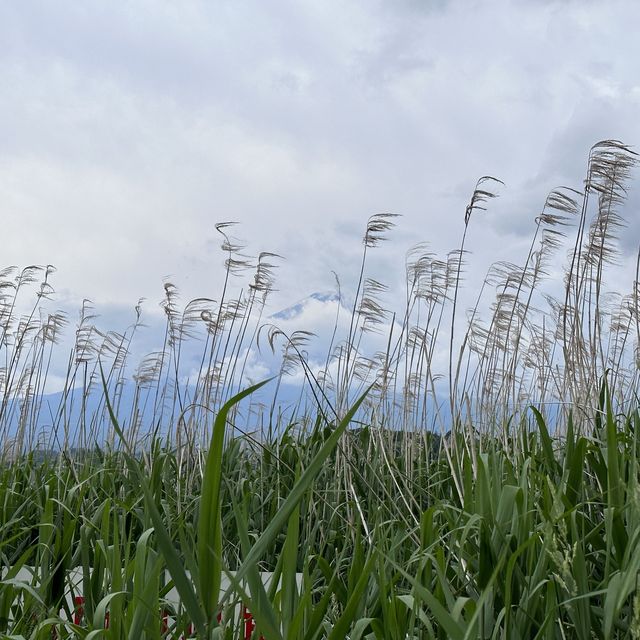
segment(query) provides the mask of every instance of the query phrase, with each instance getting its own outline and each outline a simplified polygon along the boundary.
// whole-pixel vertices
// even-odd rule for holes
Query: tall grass
[[[637,156],[628,146],[608,139],[591,148],[583,190],[560,188],[551,192],[533,223],[531,245],[521,265],[498,263],[491,268],[463,323],[461,313],[464,268],[474,222],[502,185],[493,177],[479,180],[461,220],[461,245],[442,259],[420,244],[407,253],[405,305],[393,313],[384,308],[385,285],[367,274],[371,251],[389,235],[397,219],[380,213],[368,220],[346,336],[336,327],[325,363],[312,368],[305,353],[313,336],[303,330],[289,335],[264,320],[266,305],[275,283],[276,254],[246,258],[228,223],[219,224],[226,269],[220,299],[197,298],[180,307],[176,286],[166,281],[164,346],[138,363],[130,362],[144,318],[138,305],[131,327],[122,333],[100,329],[90,303],[83,304],[58,405],[48,408],[47,380],[69,318],[51,309],[53,267],[8,268],[0,274],[1,437],[4,451],[0,473],[0,634],[13,638],[181,638],[242,638],[245,632],[236,604],[247,604],[256,620],[255,638],[607,638],[640,637],[638,464],[640,415],[636,400],[640,336],[638,270],[626,293],[614,295],[606,289],[607,268],[619,255],[616,239],[622,225],[620,210]],[[242,391],[250,349],[282,349],[281,366],[270,386],[273,400],[262,407],[254,402],[259,384]],[[280,408],[278,392],[294,368],[306,379],[297,407]],[[201,337],[198,374],[187,379],[184,352]],[[384,332],[385,350],[368,354],[368,332]],[[70,597],[84,595],[83,623],[74,624]],[[235,292],[236,281],[251,270],[249,285]],[[133,403],[123,402],[126,385],[133,385]],[[264,586],[260,571],[275,572]]]

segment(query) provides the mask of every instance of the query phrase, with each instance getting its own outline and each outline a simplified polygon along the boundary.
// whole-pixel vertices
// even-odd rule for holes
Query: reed
[[[640,342],[638,266],[626,292],[611,294],[606,285],[607,267],[620,257],[621,209],[637,155],[623,143],[608,139],[591,148],[583,190],[560,187],[550,193],[532,224],[532,241],[522,264],[495,263],[462,322],[463,277],[475,220],[502,186],[495,178],[481,178],[461,219],[460,247],[440,258],[422,243],[406,254],[406,298],[400,311],[386,310],[387,286],[367,273],[371,253],[391,232],[398,219],[388,213],[371,216],[363,237],[363,252],[345,335],[337,317],[326,361],[313,367],[305,352],[314,336],[304,330],[289,335],[265,321],[265,308],[275,285],[276,254],[264,252],[252,260],[232,234],[233,223],[219,223],[226,276],[219,299],[198,298],[181,305],[175,284],[165,282],[163,348],[132,363],[136,337],[144,328],[140,303],[129,328],[121,333],[102,329],[89,301],[81,310],[57,407],[46,393],[52,362],[59,360],[69,319],[55,308],[51,266],[0,271],[0,438],[3,450],[0,466],[0,636],[10,638],[244,638],[248,630],[238,604],[247,605],[256,623],[250,637],[271,639],[542,638],[640,638],[640,544],[638,354]],[[281,363],[274,380],[245,387],[250,349],[281,351]],[[278,395],[291,372],[301,370],[305,381],[295,406],[282,407]],[[197,375],[189,378],[184,353],[199,344]],[[382,333],[383,351],[368,352],[370,332]],[[79,594],[84,598],[82,620],[71,604]],[[564,263],[563,277],[546,278],[549,271]],[[270,583],[263,585],[260,572],[272,572]]]

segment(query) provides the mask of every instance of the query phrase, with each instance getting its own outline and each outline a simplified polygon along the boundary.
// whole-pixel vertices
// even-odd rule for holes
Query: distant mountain
[[[110,428],[110,421],[105,406],[102,386],[96,381],[85,398],[80,388],[70,390],[66,396],[61,392],[47,393],[40,397],[30,415],[34,431],[43,434],[58,432],[62,438],[64,424],[72,443],[77,434],[88,429],[99,442]],[[305,347],[305,354],[309,361],[324,361],[331,336],[336,313],[340,310],[340,323],[348,325],[351,312],[347,302],[334,291],[318,291],[269,316],[274,323],[290,323],[295,330],[298,324],[317,334]],[[143,432],[158,424],[157,415],[162,403],[157,400],[155,383],[139,392],[133,379],[129,377],[118,385],[118,395],[110,384],[110,398],[121,426],[126,429],[131,427],[133,407],[138,407]],[[283,385],[271,384],[256,392],[246,402],[247,406],[261,404],[269,408],[273,400],[273,394],[277,386],[276,407],[291,407],[299,401],[302,384],[300,378],[285,376]],[[8,435],[13,436],[17,433],[20,417],[23,413],[23,397],[9,399],[6,412]],[[267,348],[256,356],[258,365],[262,365],[265,371],[259,374],[264,379],[279,372],[281,364],[279,350],[272,356]],[[174,429],[175,415],[180,413],[180,407],[173,409],[173,395],[169,394],[162,416],[160,430]],[[189,406],[195,391],[193,384],[183,381],[180,385],[180,395],[183,406]],[[61,445],[56,439],[46,436],[42,443],[43,448],[55,449]],[[182,356],[187,364],[193,359],[193,366],[197,368],[200,357],[191,358],[192,354],[185,346]],[[234,385],[231,392],[236,392],[250,383],[245,379],[241,385]]]
[[[270,316],[271,319],[280,320],[291,320],[301,315],[309,305],[314,303],[331,304],[340,304],[340,296],[335,292],[314,292],[305,298],[286,308],[275,313]],[[344,298],[342,303],[344,307]]]

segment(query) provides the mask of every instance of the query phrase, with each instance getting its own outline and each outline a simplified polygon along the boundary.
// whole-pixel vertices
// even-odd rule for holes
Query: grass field
[[[463,267],[473,222],[501,186],[494,178],[481,178],[461,219],[464,231],[460,246],[441,259],[420,245],[407,254],[406,306],[393,314],[383,307],[385,286],[367,275],[367,257],[397,222],[390,214],[373,215],[367,225],[348,332],[334,335],[324,366],[310,367],[304,351],[313,337],[304,331],[288,335],[263,321],[263,311],[274,284],[274,256],[264,252],[252,263],[230,236],[229,223],[220,224],[228,276],[218,301],[200,298],[180,307],[174,285],[166,283],[164,348],[135,363],[128,362],[141,317],[123,334],[98,329],[88,306],[81,314],[60,399],[43,430],[46,382],[67,318],[49,308],[51,268],[6,269],[0,276],[1,431],[3,450],[0,472],[0,638],[245,638],[286,639],[527,638],[640,638],[640,473],[640,415],[637,401],[640,322],[638,267],[627,292],[611,293],[605,280],[610,264],[622,258],[616,239],[623,225],[620,211],[637,157],[627,146],[609,139],[592,147],[583,189],[554,189],[534,221],[531,248],[521,265],[499,263],[492,267],[473,307],[461,313]],[[283,351],[276,379],[246,387],[245,372],[249,346]],[[307,380],[295,408],[277,404],[282,381],[295,369]],[[201,355],[198,379],[183,383],[183,346],[200,336]],[[389,330],[384,352],[366,353],[368,332]],[[244,292],[234,298],[234,282],[249,269],[254,274]],[[121,391],[129,379],[135,387],[134,403],[124,408]],[[263,406],[251,401],[268,390],[273,400]],[[242,605],[250,610],[255,627],[242,618]],[[82,596],[82,617],[73,599]]]

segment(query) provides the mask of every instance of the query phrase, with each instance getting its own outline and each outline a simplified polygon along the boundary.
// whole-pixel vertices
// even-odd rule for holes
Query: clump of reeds
[[[639,628],[637,577],[640,564],[639,412],[615,417],[607,389],[602,387],[603,402],[580,435],[569,420],[563,442],[553,439],[539,411],[536,432],[523,421],[512,427],[510,441],[486,435],[470,442],[463,433],[448,438],[462,470],[459,487],[437,434],[381,430],[367,426],[347,431],[357,403],[339,424],[319,421],[307,433],[289,426],[269,445],[244,436],[223,444],[230,403],[219,413],[209,450],[201,454],[202,474],[182,474],[179,452],[155,440],[141,457],[131,449],[37,459],[31,454],[17,463],[4,465],[0,477],[0,515],[2,574],[0,582],[0,634],[13,638],[178,637],[245,638],[245,628],[238,614],[240,601],[249,607],[257,626],[252,638],[478,638],[501,637],[634,638]],[[73,596],[83,595],[83,617],[74,624]],[[275,572],[265,588],[260,571]],[[231,587],[219,589],[228,574]]]
[[[390,214],[376,214],[368,221],[346,336],[335,330],[324,365],[313,369],[305,353],[312,336],[305,330],[288,335],[263,319],[278,256],[264,252],[253,260],[230,234],[231,222],[218,225],[227,268],[219,299],[198,298],[181,306],[176,286],[166,281],[163,304],[166,322],[162,348],[137,362],[129,362],[144,317],[138,304],[131,326],[122,333],[102,329],[89,301],[81,308],[62,392],[52,407],[46,380],[70,319],[52,308],[51,267],[8,268],[0,273],[0,435],[4,452],[0,469],[0,633],[17,638],[85,637],[176,638],[183,636],[241,638],[245,632],[234,605],[242,601],[254,612],[256,638],[429,638],[640,637],[640,597],[636,589],[640,511],[637,386],[640,337],[638,267],[626,293],[613,294],[606,289],[607,266],[619,256],[616,240],[622,224],[620,209],[637,155],[621,142],[607,140],[592,147],[583,189],[553,189],[533,221],[531,246],[521,265],[502,262],[492,266],[463,323],[461,316],[463,278],[474,220],[496,195],[501,181],[488,177],[479,180],[461,219],[461,245],[441,259],[422,244],[408,251],[405,301],[401,311],[386,310],[386,285],[367,273],[370,251],[387,237],[397,219]],[[251,348],[283,349],[270,403],[250,404],[260,384],[241,393]],[[295,408],[279,407],[278,388],[293,369],[303,370],[306,385]],[[185,348],[200,339],[199,368],[195,378],[186,376]],[[69,598],[83,591],[83,624],[75,624]],[[368,333],[383,332],[386,349],[368,353]],[[545,277],[566,250],[563,279]],[[263,587],[259,570],[276,572],[270,586]],[[134,386],[133,404],[122,401],[127,383]],[[251,272],[248,286],[236,290],[236,283]],[[73,569],[83,577],[80,587],[69,578]],[[224,575],[232,581],[229,590],[220,589]],[[167,596],[177,588],[179,606]]]
[[[48,374],[59,339],[70,319],[51,309],[53,267],[10,268],[0,272],[0,354],[5,362],[1,370],[0,438],[15,451],[28,451],[44,440],[43,425],[49,448],[85,447],[105,435],[113,440],[103,402],[87,416],[90,394],[103,394],[97,382],[98,361],[106,368],[107,385],[131,443],[150,433],[167,436],[179,446],[197,447],[209,441],[206,426],[219,407],[242,386],[250,352],[266,345],[284,350],[280,376],[302,367],[308,381],[307,396],[325,412],[343,415],[350,403],[369,383],[375,385],[367,401],[380,425],[407,430],[427,428],[438,432],[472,427],[485,431],[501,427],[531,404],[538,406],[548,419],[561,425],[570,408],[578,424],[597,404],[602,376],[610,370],[610,392],[618,408],[633,402],[637,381],[637,355],[640,334],[637,269],[625,292],[611,292],[605,286],[606,267],[620,256],[616,238],[624,223],[620,211],[637,154],[620,142],[607,140],[591,148],[583,190],[562,187],[552,190],[532,224],[533,236],[523,264],[494,263],[463,324],[459,307],[473,221],[497,194],[501,181],[490,177],[480,178],[461,219],[461,245],[440,259],[422,243],[407,252],[405,305],[392,313],[387,307],[385,284],[367,275],[368,253],[385,239],[397,220],[391,213],[371,216],[363,238],[363,253],[346,335],[340,336],[337,321],[326,364],[312,371],[306,363],[305,348],[312,335],[303,330],[287,336],[277,327],[263,326],[265,305],[275,283],[276,254],[263,252],[255,259],[245,256],[243,245],[229,235],[232,223],[219,223],[226,268],[219,299],[197,298],[181,306],[177,289],[170,281],[164,284],[165,335],[162,347],[136,363],[130,362],[132,346],[143,322],[139,303],[131,327],[122,333],[102,329],[90,303],[86,300],[77,323],[65,383],[56,407],[43,407]],[[200,340],[198,373],[186,371],[182,351]],[[387,332],[385,351],[367,353],[369,332]],[[278,412],[277,392],[261,423],[264,430],[272,433]],[[561,251],[566,249],[563,278],[547,279],[548,269],[562,263]],[[135,387],[134,401],[121,408],[121,395],[126,385]],[[235,291],[248,272],[253,273],[247,285]]]

